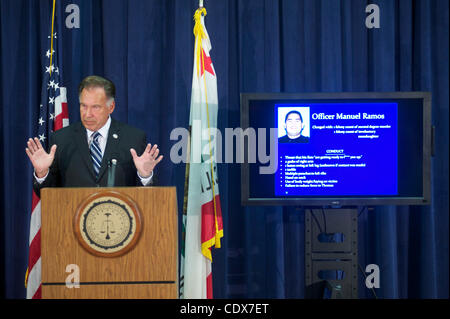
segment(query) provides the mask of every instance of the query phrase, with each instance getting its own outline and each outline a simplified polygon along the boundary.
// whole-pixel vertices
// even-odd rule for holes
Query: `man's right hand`
[[[35,137],[34,140],[30,138],[27,143],[26,152],[34,168],[36,176],[39,178],[45,177],[47,174],[52,163],[53,162],[57,146],[53,145],[50,150],[50,153],[47,153],[43,148],[38,138]]]

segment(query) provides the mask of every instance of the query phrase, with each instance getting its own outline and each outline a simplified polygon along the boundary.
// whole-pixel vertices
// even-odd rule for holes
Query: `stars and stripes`
[[[37,135],[44,148],[48,149],[49,136],[51,132],[55,131],[69,124],[66,92],[66,88],[62,86],[57,54],[58,52],[57,41],[51,41],[58,37],[52,30],[53,38],[49,36],[48,46],[49,48],[44,54],[45,64],[43,70],[43,78],[41,96],[41,102],[39,106],[39,118],[37,124]],[[29,244],[29,257],[27,273],[25,282],[27,289],[27,299],[41,299],[41,240],[40,236],[41,228],[41,204],[40,199],[33,191],[32,198],[32,209],[30,221]],[[56,25],[55,14],[55,9],[53,9],[52,19]]]

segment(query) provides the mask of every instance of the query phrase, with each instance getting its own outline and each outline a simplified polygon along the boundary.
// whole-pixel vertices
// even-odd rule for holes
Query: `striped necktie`
[[[92,135],[92,141],[90,145],[90,153],[93,163],[93,167],[97,178],[98,176],[102,160],[102,155],[98,139],[101,135],[99,132],[94,132]]]

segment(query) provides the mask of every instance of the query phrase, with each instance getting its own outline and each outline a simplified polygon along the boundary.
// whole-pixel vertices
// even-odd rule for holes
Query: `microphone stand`
[[[108,180],[107,187],[114,187],[115,181],[115,175],[117,160],[115,159],[113,159],[109,161],[108,166]]]

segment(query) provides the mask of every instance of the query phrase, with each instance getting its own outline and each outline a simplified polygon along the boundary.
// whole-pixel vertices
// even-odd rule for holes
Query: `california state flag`
[[[211,250],[213,246],[220,249],[220,239],[223,235],[223,228],[215,153],[215,136],[217,125],[218,103],[216,74],[209,53],[211,45],[204,22],[205,8],[201,8],[196,11],[194,16],[195,22],[194,30],[195,40],[194,61],[190,113],[190,143],[186,170],[184,230],[185,236],[184,249],[182,255],[182,271],[180,283],[180,296],[186,298],[212,298],[212,257]]]

